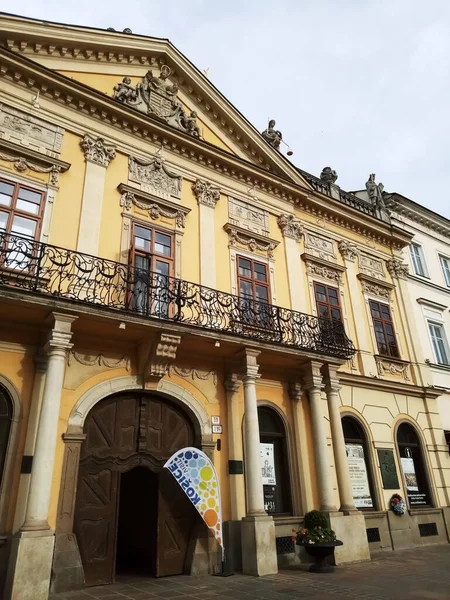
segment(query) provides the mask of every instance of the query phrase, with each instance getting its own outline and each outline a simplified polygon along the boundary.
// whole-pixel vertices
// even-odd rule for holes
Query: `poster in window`
[[[274,445],[270,443],[260,443],[260,449],[261,465],[262,471],[263,485],[276,485],[276,479],[274,459]]]
[[[427,504],[426,494],[420,492],[414,465],[414,459],[411,457],[401,457],[401,463],[405,481],[409,503],[411,507],[418,506],[422,506]]]
[[[263,488],[264,496],[264,509],[268,514],[276,512],[276,497],[275,493],[276,489],[275,486],[269,486],[265,485]]]
[[[373,508],[373,504],[370,491],[367,469],[364,454],[364,449],[362,445],[356,444],[346,444],[346,451],[347,457],[353,496],[356,508]]]

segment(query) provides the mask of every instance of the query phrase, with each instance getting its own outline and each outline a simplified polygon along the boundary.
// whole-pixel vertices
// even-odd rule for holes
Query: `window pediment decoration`
[[[304,252],[301,256],[306,265],[308,275],[320,277],[340,284],[342,280],[342,274],[345,270],[345,268],[339,265],[320,258],[312,254]]]
[[[188,116],[177,96],[178,92],[178,83],[171,83],[167,80],[171,73],[171,69],[166,65],[162,65],[159,76],[154,76],[151,70],[147,72],[142,81],[132,87],[130,78],[126,76],[121,82],[114,86],[113,93],[114,99],[143,113],[157,116],[163,119],[170,125],[194,137],[200,138],[200,130],[196,122],[197,114],[192,110]]]
[[[50,185],[57,187],[59,182],[59,177],[60,173],[65,172],[71,167],[70,163],[65,162],[53,157],[41,154],[25,147],[17,145],[0,138],[0,159],[8,162],[12,162],[16,171],[23,173],[28,170],[40,173],[50,173]]]
[[[305,249],[307,249],[308,253],[317,257],[323,260],[335,262],[336,260],[336,256],[333,241],[316,234],[306,230],[305,235]]]
[[[155,197],[154,196],[134,187],[129,186],[125,184],[120,184],[118,188],[121,194],[120,201],[120,206],[123,207],[125,212],[131,212],[133,205],[148,212],[148,214],[153,221],[163,217],[174,219],[177,228],[184,228],[186,223],[186,217],[189,213],[191,209],[179,205],[167,200]]]
[[[182,177],[170,171],[166,166],[163,158],[156,156],[150,160],[137,157],[129,156],[129,170],[128,174],[129,180],[138,183],[144,191],[151,193],[159,197],[169,199],[170,197],[181,198],[181,189]]]
[[[385,281],[380,280],[372,277],[363,273],[359,273],[357,276],[361,283],[362,287],[364,293],[388,300],[390,300],[391,296],[391,291],[395,286]]]
[[[229,236],[229,245],[234,247],[238,243],[245,247],[252,252],[256,252],[258,251],[267,254],[268,258],[273,258],[274,249],[279,245],[279,241],[267,237],[234,225],[235,224],[228,223],[223,227]]]
[[[378,376],[382,377],[387,375],[396,378],[401,378],[406,381],[410,381],[409,366],[409,362],[404,361],[397,359],[387,359],[383,357],[379,356],[375,356],[375,359],[377,368]]]

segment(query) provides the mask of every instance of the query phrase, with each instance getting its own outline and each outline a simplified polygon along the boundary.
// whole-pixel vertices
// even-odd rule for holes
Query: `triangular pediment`
[[[132,111],[140,111],[142,115],[155,116],[166,121],[168,125],[195,137],[198,133],[203,141],[236,157],[299,185],[306,189],[311,189],[310,185],[287,159],[267,142],[261,135],[194,65],[190,62],[167,40],[111,31],[56,24],[0,14],[0,43],[10,51],[105,95],[113,101]],[[171,105],[171,100],[176,100],[177,106]]]

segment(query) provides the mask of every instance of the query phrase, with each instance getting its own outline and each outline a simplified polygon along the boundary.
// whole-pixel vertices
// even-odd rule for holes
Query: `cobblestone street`
[[[162,579],[123,578],[115,585],[91,588],[82,591],[53,595],[50,600],[150,600],[154,599],[209,600],[237,599],[241,600],[266,599],[307,598],[311,600],[327,599],[342,600],[450,600],[450,544],[381,554],[368,563],[337,567],[333,574],[309,574],[306,565],[265,578],[257,578],[240,575],[225,578],[215,577],[192,577],[184,576]]]

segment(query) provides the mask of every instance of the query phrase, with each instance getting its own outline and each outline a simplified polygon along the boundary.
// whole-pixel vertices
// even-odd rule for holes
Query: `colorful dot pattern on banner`
[[[191,481],[191,485],[195,488],[200,497],[200,501],[196,507],[201,516],[216,538],[219,544],[222,544],[220,500],[218,492],[218,485],[216,479],[216,475],[213,469],[208,463],[207,459],[203,457],[193,450],[187,450],[176,455],[177,463],[181,466],[184,462],[184,467],[188,469],[188,475]]]

